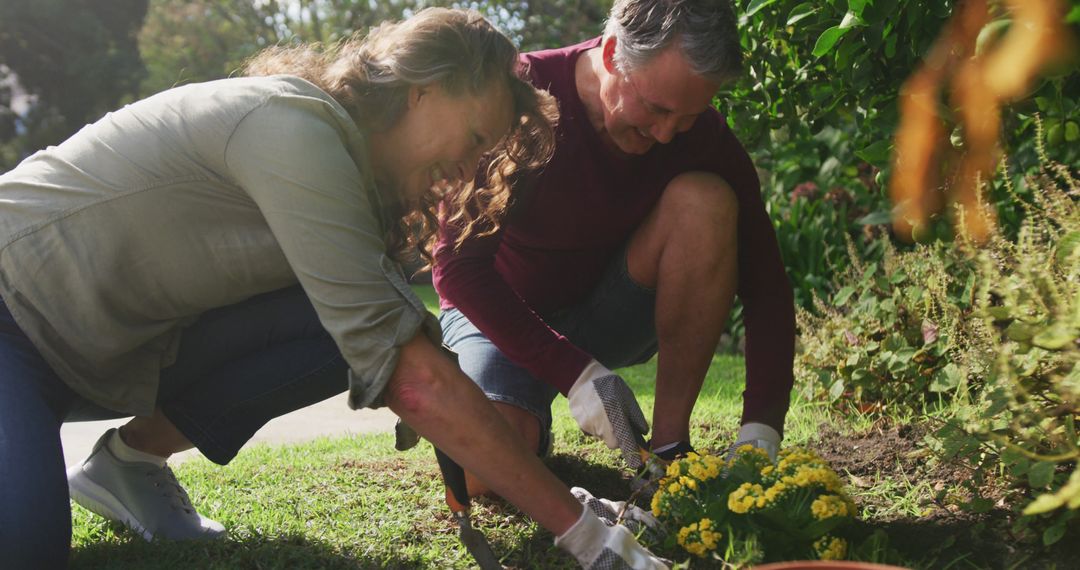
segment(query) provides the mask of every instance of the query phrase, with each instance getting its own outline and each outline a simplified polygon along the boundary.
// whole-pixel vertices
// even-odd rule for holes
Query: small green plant
[[[967,389],[965,369],[979,369],[978,356],[986,345],[980,323],[972,320],[975,280],[972,263],[951,251],[949,246],[941,243],[919,246],[909,252],[899,252],[883,239],[884,256],[880,261],[863,262],[849,244],[850,266],[841,279],[836,293],[827,300],[815,299],[815,311],[799,309],[797,313],[802,349],[796,364],[796,374],[808,396],[828,400],[843,411],[864,413],[890,410],[906,413],[916,412],[942,396],[949,397]]]

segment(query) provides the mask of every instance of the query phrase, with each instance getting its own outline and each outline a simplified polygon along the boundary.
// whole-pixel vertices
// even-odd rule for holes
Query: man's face
[[[657,142],[662,144],[670,142],[675,135],[690,129],[699,115],[709,107],[718,85],[694,73],[677,47],[670,47],[646,63],[625,73],[617,69],[612,59],[615,43],[614,38],[607,38],[603,46],[604,69],[608,72],[601,78],[600,93],[606,134],[617,148],[628,154],[644,154]]]

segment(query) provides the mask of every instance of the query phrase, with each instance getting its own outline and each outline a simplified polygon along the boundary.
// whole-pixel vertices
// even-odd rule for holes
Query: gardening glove
[[[594,359],[582,372],[568,393],[569,408],[572,415],[584,432],[601,438],[610,449],[620,449],[625,462],[633,469],[638,469],[644,464],[640,453],[645,446],[644,434],[648,432],[648,424],[632,392],[623,379],[613,373]]]
[[[555,539],[555,545],[573,555],[584,569],[619,569],[650,570],[667,569],[668,565],[639,544],[630,531],[622,525],[608,526],[588,508],[583,508],[583,512],[575,524]]]
[[[757,448],[765,450],[771,460],[775,461],[779,448],[781,437],[779,433],[773,428],[765,424],[753,422],[748,422],[741,427],[736,441],[728,450],[726,458],[730,459],[739,447],[749,444]]]
[[[573,487],[570,492],[574,497],[608,526],[613,526],[621,522],[627,526],[632,533],[637,534],[643,526],[652,530],[659,529],[659,522],[651,513],[632,504],[628,504],[623,501],[611,501],[607,499],[594,497],[588,490],[580,487]]]

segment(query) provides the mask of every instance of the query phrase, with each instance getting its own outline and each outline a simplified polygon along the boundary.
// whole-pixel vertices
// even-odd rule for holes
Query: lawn
[[[226,468],[200,458],[183,463],[175,470],[201,512],[223,523],[231,532],[226,540],[204,543],[149,543],[77,506],[73,513],[72,568],[470,568],[472,560],[457,540],[456,530],[442,499],[442,487],[430,445],[424,443],[407,452],[395,452],[391,434],[374,434],[279,447],[257,446],[244,451]],[[1061,544],[1050,552],[1017,543],[1009,536],[1009,514],[993,508],[984,513],[963,512],[949,500],[966,474],[962,468],[934,463],[913,445],[924,433],[923,421],[858,421],[841,425],[827,409],[794,398],[787,423],[785,444],[806,444],[821,452],[844,477],[866,520],[858,526],[865,558],[919,568],[1068,568],[1077,547]],[[586,487],[597,495],[618,499],[630,497],[629,474],[618,467],[616,454],[580,434],[561,398],[555,405],[555,451],[546,463],[568,484]],[[501,501],[482,501],[475,507],[475,519],[507,566],[522,568],[574,568],[573,559],[554,548],[550,535]],[[716,355],[694,417],[693,438],[702,451],[722,452],[731,441],[738,424],[744,368],[741,357]],[[648,416],[653,406],[652,385],[654,362],[619,371],[632,386]],[[419,291],[429,304],[435,300],[429,289]]]

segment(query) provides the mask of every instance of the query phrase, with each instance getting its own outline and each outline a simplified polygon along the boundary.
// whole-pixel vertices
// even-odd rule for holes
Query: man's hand
[[[584,432],[601,438],[610,449],[620,449],[625,462],[633,469],[638,469],[643,465],[640,451],[645,447],[644,435],[649,429],[641,409],[625,381],[594,360],[583,371],[568,394],[570,412]]]
[[[627,526],[632,533],[636,534],[640,531],[642,526],[654,530],[659,528],[659,522],[651,513],[632,504],[628,504],[623,501],[611,501],[607,499],[594,497],[588,490],[580,487],[573,487],[570,492],[574,497],[608,526],[613,526],[621,522]]]
[[[631,532],[625,527],[620,525],[608,526],[588,508],[583,508],[582,515],[575,524],[555,539],[555,545],[565,550],[574,556],[584,569],[610,569],[657,570],[669,568],[667,564],[638,543]]]
[[[751,445],[757,448],[765,450],[768,454],[770,459],[775,461],[778,452],[781,439],[780,435],[774,428],[762,423],[749,422],[741,427],[736,441],[728,450],[726,457],[730,459],[736,450],[743,445]]]

